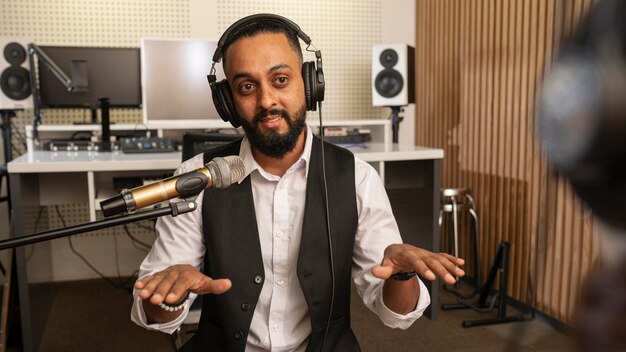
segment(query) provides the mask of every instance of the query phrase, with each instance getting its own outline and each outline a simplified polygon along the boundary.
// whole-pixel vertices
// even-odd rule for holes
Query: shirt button
[[[284,284],[284,280],[280,279],[275,282],[280,286],[282,286]]]
[[[277,332],[278,330],[278,325],[274,325],[273,328],[273,330]]]
[[[257,284],[261,284],[263,281],[263,277],[260,275],[256,275],[254,278],[254,283]]]
[[[237,332],[236,332],[234,336],[236,338],[234,339],[240,340],[243,336],[244,335],[243,331],[239,331]]]
[[[248,303],[243,303],[241,306],[242,310],[246,311],[250,309],[251,307],[252,306]]]
[[[275,234],[276,237],[281,238],[283,234],[281,231],[276,231]]]

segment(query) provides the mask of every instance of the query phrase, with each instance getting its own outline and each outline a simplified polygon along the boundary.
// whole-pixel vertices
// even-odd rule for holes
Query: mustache
[[[289,115],[287,111],[283,109],[280,109],[276,108],[274,109],[266,110],[262,111],[254,117],[254,122],[261,122],[261,120],[270,115],[277,115],[282,117],[285,119],[289,119]]]

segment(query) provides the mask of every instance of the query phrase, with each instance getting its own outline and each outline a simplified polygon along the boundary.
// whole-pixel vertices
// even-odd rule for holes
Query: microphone
[[[232,184],[243,179],[245,172],[243,161],[239,156],[232,155],[223,157],[217,157],[208,162],[205,166],[192,171],[149,184],[131,189],[125,189],[119,194],[100,203],[103,214],[106,217],[124,213],[131,213],[140,208],[178,197],[184,198],[199,194],[202,190],[210,188],[226,188]]]

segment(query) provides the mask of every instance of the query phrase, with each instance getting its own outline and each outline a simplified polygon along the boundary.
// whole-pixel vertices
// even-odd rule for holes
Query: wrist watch
[[[392,279],[398,281],[404,281],[408,280],[417,275],[416,272],[417,271],[411,271],[409,272],[399,272],[395,274],[392,275]]]

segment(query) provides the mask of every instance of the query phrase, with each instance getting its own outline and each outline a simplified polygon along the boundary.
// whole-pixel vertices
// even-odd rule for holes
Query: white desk
[[[36,151],[21,156],[8,163],[13,211],[12,221],[17,235],[27,235],[31,227],[24,218],[23,209],[29,206],[67,202],[85,202],[89,204],[90,219],[95,220],[97,209],[97,193],[112,177],[129,173],[138,174],[148,174],[171,173],[180,163],[181,153],[125,154],[121,152],[58,152]],[[372,143],[363,148],[352,149],[357,156],[373,165],[380,174],[388,193],[401,232],[405,242],[437,252],[439,251],[439,230],[438,219],[440,198],[439,193],[440,161],[443,157],[443,150],[411,146],[390,145]],[[43,304],[31,302],[24,249],[16,248],[16,259],[24,351],[29,352],[37,349],[42,334],[35,327],[40,325],[42,310],[31,310],[31,305],[39,307]],[[426,314],[432,319],[436,319],[438,308],[438,285],[427,283],[431,296],[431,306]]]

